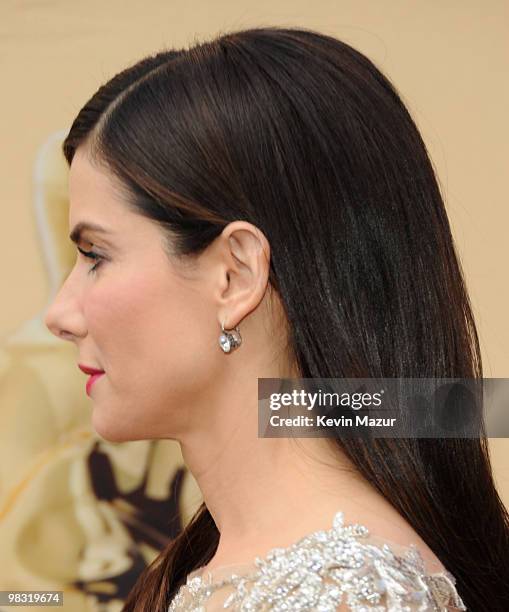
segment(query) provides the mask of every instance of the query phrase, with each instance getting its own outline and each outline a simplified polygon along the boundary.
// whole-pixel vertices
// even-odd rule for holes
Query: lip
[[[104,372],[100,372],[90,376],[86,384],[86,392],[90,397],[90,394],[91,388],[95,381],[100,378],[104,375]]]
[[[101,370],[80,364],[78,364],[79,369],[85,373],[91,375],[87,381],[86,386],[86,392],[90,397],[91,388],[95,381],[99,379],[105,372]]]
[[[91,375],[99,374],[104,373],[104,370],[97,369],[83,365],[84,364],[78,364],[79,369],[85,373]]]

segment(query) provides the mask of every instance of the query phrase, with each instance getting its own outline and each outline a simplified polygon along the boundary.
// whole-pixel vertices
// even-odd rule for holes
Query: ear
[[[218,239],[223,269],[223,282],[220,288],[218,313],[219,317],[219,324],[224,323],[225,329],[232,329],[260,304],[267,289],[270,265],[270,246],[264,234],[254,225],[245,221],[234,221],[227,225]]]

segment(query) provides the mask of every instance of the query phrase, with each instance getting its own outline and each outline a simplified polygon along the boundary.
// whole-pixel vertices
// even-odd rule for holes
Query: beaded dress
[[[358,524],[344,524],[344,514],[340,511],[335,514],[331,529],[312,532],[287,548],[272,548],[264,558],[256,557],[253,563],[227,565],[205,573],[201,567],[187,575],[186,584],[181,585],[169,606],[168,612],[216,612],[220,610],[264,612],[269,610],[275,612],[309,611],[324,612],[447,612],[467,609],[456,590],[454,576],[446,570],[438,572],[428,571],[415,544],[402,546],[372,535],[365,526]]]

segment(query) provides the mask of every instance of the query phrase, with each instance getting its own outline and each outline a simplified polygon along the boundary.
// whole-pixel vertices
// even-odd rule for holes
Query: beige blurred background
[[[313,0],[250,0],[153,0],[149,1],[91,0],[85,2],[0,0],[0,59],[2,91],[1,136],[3,154],[0,166],[0,259],[2,263],[2,296],[0,314],[0,345],[19,346],[34,336],[43,344],[52,345],[38,321],[57,279],[48,251],[47,236],[41,236],[37,213],[41,153],[55,135],[67,131],[80,107],[104,81],[142,56],[168,46],[182,47],[225,31],[258,25],[304,26],[337,36],[366,54],[392,80],[419,127],[436,168],[468,286],[481,340],[486,377],[509,377],[509,292],[507,278],[509,260],[507,188],[509,82],[507,78],[509,4],[504,0],[454,0],[410,2],[406,0]],[[504,501],[509,506],[509,438],[490,439],[496,481]],[[64,374],[71,393],[84,392],[84,376],[74,367]],[[39,377],[22,401],[28,406],[38,398]],[[11,408],[21,401],[15,386],[8,393]],[[0,352],[0,368],[12,359],[12,352]],[[79,426],[73,434],[90,443],[90,431],[80,432]],[[83,398],[79,409],[82,421],[86,420],[87,400]],[[145,457],[147,449],[140,444],[132,451]],[[40,449],[31,449],[33,459],[41,462]],[[172,458],[175,448],[166,447],[163,456]],[[17,434],[22,442],[24,431],[18,424]],[[23,537],[35,537],[38,532],[31,531]],[[93,609],[76,605],[75,610]],[[27,364],[26,377],[33,372]],[[14,504],[12,492],[7,504]],[[64,354],[72,360],[72,350]],[[30,434],[37,439],[37,429]]]

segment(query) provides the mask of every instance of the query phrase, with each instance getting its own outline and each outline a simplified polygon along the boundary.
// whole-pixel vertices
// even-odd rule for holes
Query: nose
[[[68,277],[53,300],[49,305],[44,316],[44,323],[51,333],[60,339],[74,341],[78,338],[83,337],[86,333],[86,328],[82,312],[77,295],[72,290]]]

